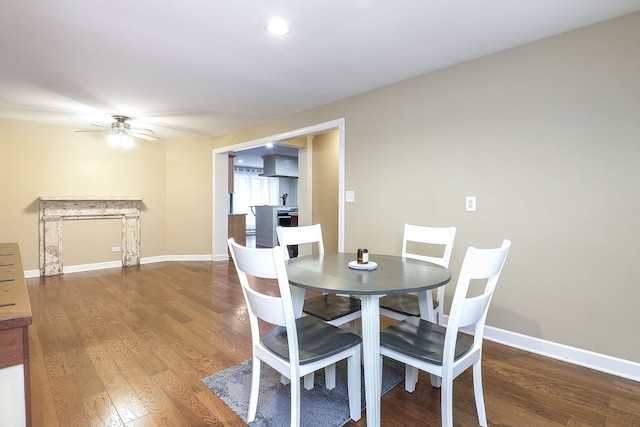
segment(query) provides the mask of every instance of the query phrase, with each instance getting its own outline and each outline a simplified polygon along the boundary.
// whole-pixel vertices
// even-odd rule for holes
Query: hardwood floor
[[[26,280],[34,316],[30,336],[33,426],[234,426],[245,424],[201,382],[202,378],[250,358],[250,334],[244,303],[233,265],[226,262],[171,262]],[[535,355],[486,341],[483,362],[485,399],[489,424],[496,426],[640,426],[640,383],[631,381]],[[414,394],[405,393],[402,383],[382,398],[382,422],[388,426],[440,425],[440,391],[430,387],[429,378],[422,373]],[[454,382],[454,421],[459,426],[477,425],[471,375],[467,371]],[[361,420],[347,426],[366,426],[366,410]]]

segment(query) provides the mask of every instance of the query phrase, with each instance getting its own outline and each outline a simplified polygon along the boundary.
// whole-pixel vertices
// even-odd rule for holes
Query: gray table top
[[[330,293],[346,293],[354,295],[377,295],[405,293],[433,289],[446,284],[451,280],[451,273],[449,269],[433,263],[394,256],[370,254],[369,259],[378,265],[376,270],[356,270],[349,267],[349,262],[355,260],[355,253],[326,253],[322,255],[313,255],[294,258],[287,261],[287,271],[290,283],[305,289]]]

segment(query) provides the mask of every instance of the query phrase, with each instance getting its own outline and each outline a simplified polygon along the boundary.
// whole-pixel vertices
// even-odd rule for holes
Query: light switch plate
[[[348,202],[355,202],[355,191],[346,191],[345,194],[345,201]]]

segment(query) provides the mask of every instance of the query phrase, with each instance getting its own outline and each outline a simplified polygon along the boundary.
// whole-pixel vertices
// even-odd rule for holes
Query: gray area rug
[[[301,389],[301,425],[305,427],[340,427],[350,420],[348,404],[346,361],[343,360],[336,365],[336,386],[332,391],[325,388],[324,370],[316,371],[315,376],[315,384],[312,390]],[[262,362],[260,390],[256,417],[255,421],[249,424],[251,427],[284,426],[290,425],[290,387],[281,383],[279,373]],[[222,400],[245,422],[247,417],[251,378],[251,361],[249,360],[203,379],[203,383]],[[384,357],[382,381],[383,395],[404,380],[404,365]],[[365,409],[364,378],[363,381],[361,408]]]

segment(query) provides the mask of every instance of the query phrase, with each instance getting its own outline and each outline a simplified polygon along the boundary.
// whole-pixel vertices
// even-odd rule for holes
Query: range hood
[[[287,156],[285,155],[271,154],[262,156],[263,160],[263,173],[259,176],[270,177],[289,177],[298,178],[298,161],[297,157]]]

